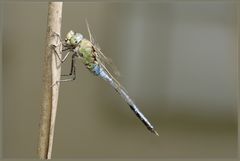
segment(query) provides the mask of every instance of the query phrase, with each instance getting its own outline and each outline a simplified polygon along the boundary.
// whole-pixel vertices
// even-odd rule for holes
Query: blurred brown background
[[[89,22],[92,30],[104,53],[113,59],[121,73],[120,81],[126,88],[144,113],[156,128],[161,136],[157,137],[149,133],[120,97],[108,84],[89,73],[79,60],[77,67],[77,80],[70,83],[62,83],[61,85],[53,151],[53,158],[200,158],[224,158],[237,156],[237,119],[236,96],[236,65],[237,21],[237,12],[235,4],[208,2],[156,3],[65,3],[63,7],[62,32],[63,36],[71,29],[82,33],[88,38],[85,22],[86,17]],[[15,2],[4,3],[3,44],[3,76],[4,90],[3,101],[4,105],[3,144],[3,158],[37,158],[38,126],[42,93],[41,88],[42,64],[46,31],[47,3]],[[69,72],[69,61],[63,67],[63,73]]]

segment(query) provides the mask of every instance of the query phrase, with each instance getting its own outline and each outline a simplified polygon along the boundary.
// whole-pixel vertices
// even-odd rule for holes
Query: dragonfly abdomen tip
[[[156,136],[160,136],[159,135],[157,132],[157,130],[156,132],[153,128],[152,131],[150,132],[153,132]]]

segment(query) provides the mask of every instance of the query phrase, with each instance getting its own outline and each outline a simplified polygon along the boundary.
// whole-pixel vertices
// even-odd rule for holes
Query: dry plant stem
[[[61,63],[54,53],[53,46],[55,46],[57,51],[61,51],[61,47],[58,35],[60,36],[61,27],[62,13],[62,2],[50,2],[48,8],[47,36],[46,40],[46,44],[44,57],[43,68],[43,96],[41,108],[40,123],[39,139],[38,150],[38,154],[40,159],[51,159],[54,131],[55,122],[57,107],[59,88],[59,83],[52,86],[57,80],[60,80],[60,74],[61,70],[60,65]]]

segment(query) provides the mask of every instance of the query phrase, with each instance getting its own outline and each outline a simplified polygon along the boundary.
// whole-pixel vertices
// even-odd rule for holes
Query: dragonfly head
[[[78,44],[79,44],[79,42],[83,39],[83,35],[79,33],[75,33],[75,32],[71,30],[71,31],[68,32],[65,39],[66,44],[74,46]]]

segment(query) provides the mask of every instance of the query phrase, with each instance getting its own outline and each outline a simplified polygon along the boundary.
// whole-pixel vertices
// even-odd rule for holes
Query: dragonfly
[[[76,62],[77,58],[80,58],[85,66],[91,73],[100,78],[104,80],[114,88],[116,92],[120,95],[130,108],[146,127],[148,130],[158,136],[159,135],[152,125],[139,109],[133,100],[131,99],[126,90],[117,80],[113,75],[119,76],[119,73],[115,66],[112,62],[112,60],[104,55],[99,46],[95,41],[90,30],[88,22],[86,20],[86,24],[89,36],[89,39],[84,38],[82,34],[71,30],[67,33],[65,39],[62,43],[63,47],[62,52],[67,51],[66,55],[62,58],[57,53],[58,59],[63,63],[67,58],[70,54],[72,56],[71,61],[71,66],[70,73],[65,75],[60,76],[70,76],[70,78],[60,80],[56,83],[63,82],[72,81],[76,79]]]

